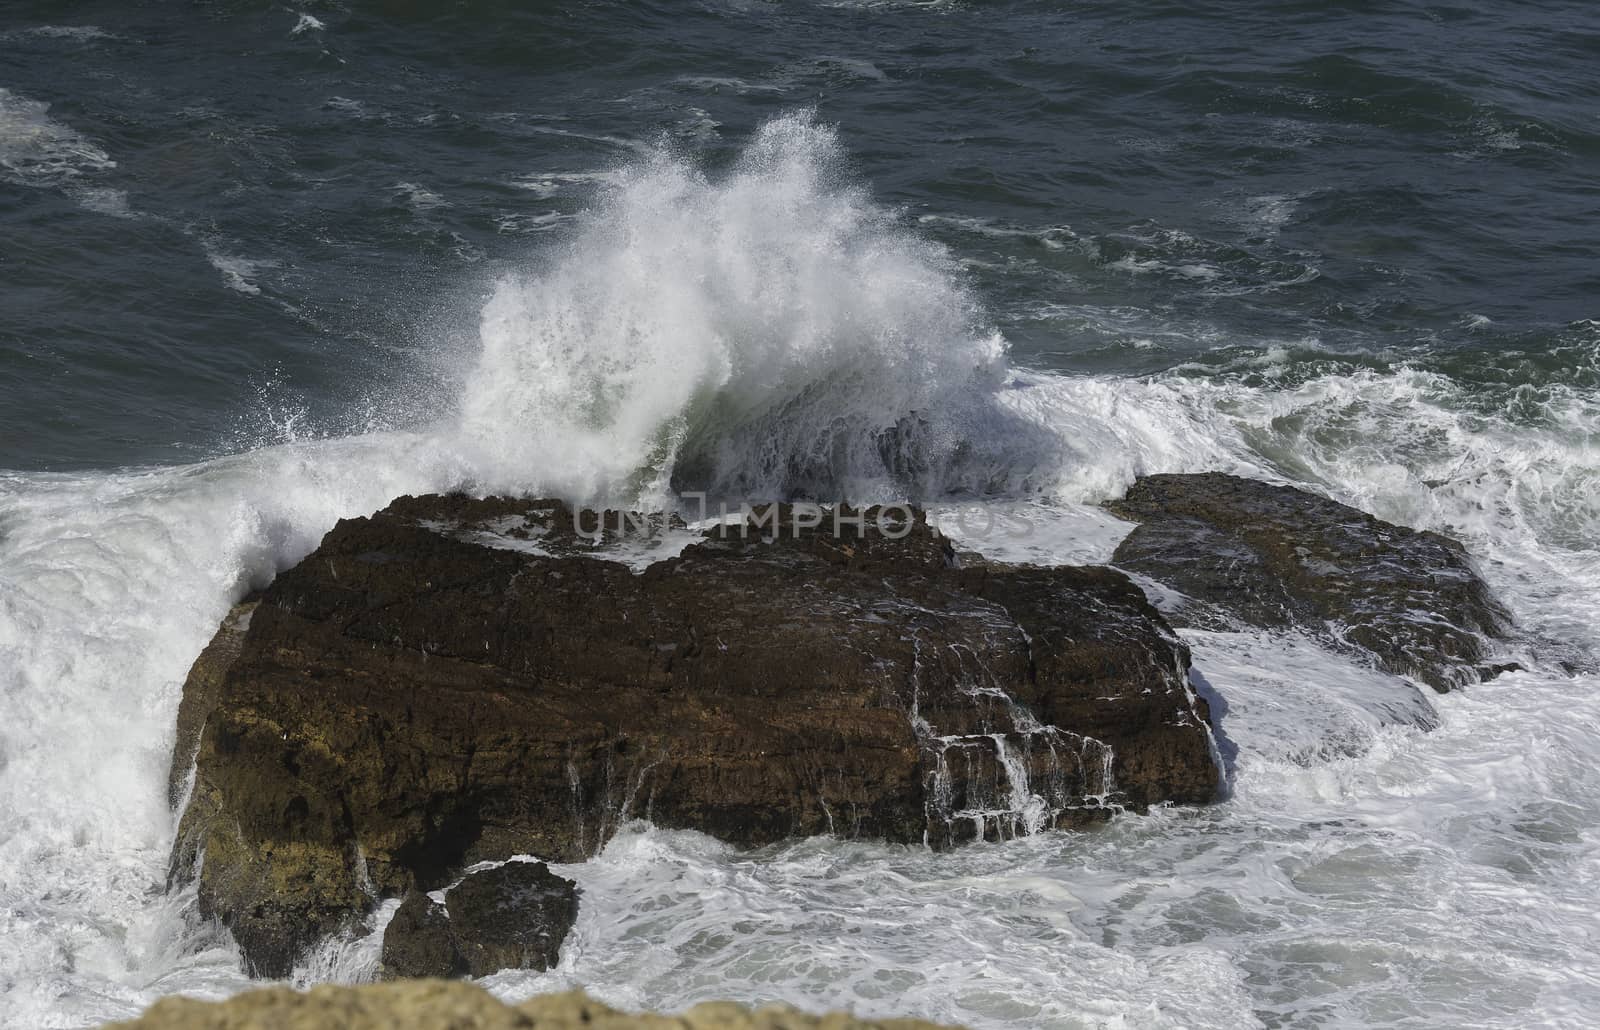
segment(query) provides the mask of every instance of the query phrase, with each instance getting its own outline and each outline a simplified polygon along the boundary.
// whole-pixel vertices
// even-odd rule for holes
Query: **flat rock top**
[[[861,1020],[842,1013],[815,1017],[783,1006],[752,1009],[729,1003],[706,1003],[677,1016],[621,1013],[587,997],[581,991],[535,997],[517,1006],[506,1005],[479,987],[456,981],[414,980],[354,987],[320,986],[305,994],[281,987],[248,992],[218,1003],[178,997],[159,1000],[138,1019],[108,1026],[122,1030],[941,1030],[936,1024],[913,1020]]]

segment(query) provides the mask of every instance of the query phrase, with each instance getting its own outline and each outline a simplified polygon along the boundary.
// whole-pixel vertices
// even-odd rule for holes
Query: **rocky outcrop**
[[[811,1016],[783,1005],[752,1009],[722,1001],[697,1005],[680,1016],[632,1015],[616,1011],[577,992],[540,996],[511,1007],[472,984],[434,980],[417,980],[354,987],[318,986],[305,994],[281,987],[248,992],[218,1003],[174,996],[157,1002],[138,1019],[111,1025],[107,1030],[941,1030],[934,1024],[908,1019],[862,1020],[843,1014]]]
[[[603,558],[611,547],[636,555],[641,548],[608,528],[597,553],[567,509],[554,501],[405,497],[374,517],[346,520],[261,595],[201,735],[194,786],[175,850],[174,877],[199,876],[200,909],[229,925],[253,972],[281,976],[302,949],[384,898],[442,888],[470,864],[528,853],[563,862],[591,856],[627,819],[647,817],[663,827],[696,829],[742,846],[823,833],[943,845],[1097,821],[1116,808],[1211,801],[1219,786],[1204,704],[1189,691],[1187,650],[1129,579],[1112,569],[959,565],[948,542],[916,516],[868,511],[864,530],[847,523],[796,529],[798,512],[784,508],[782,533],[716,532],[641,570]]]
[[[1442,535],[1399,527],[1345,505],[1300,490],[1217,473],[1150,476],[1139,479],[1123,499],[1106,505],[1117,514],[1140,524],[1116,550],[1112,563],[1178,589],[1196,603],[1168,616],[1176,620],[1234,619],[1253,626],[1306,628],[1334,643],[1364,649],[1387,671],[1414,678],[1442,692],[1504,670],[1490,664],[1486,639],[1506,635],[1510,620],[1473,569],[1462,546]]]
[[[408,894],[385,930],[382,949],[382,971],[387,977],[428,977],[485,976],[503,969],[547,970],[557,964],[561,945],[577,916],[577,884],[551,872],[544,863],[513,861],[492,869],[471,873],[445,893],[443,905],[417,889]]]

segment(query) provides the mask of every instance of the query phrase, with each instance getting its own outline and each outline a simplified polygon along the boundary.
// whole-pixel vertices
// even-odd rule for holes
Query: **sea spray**
[[[616,175],[568,242],[531,272],[500,281],[482,315],[480,356],[461,397],[461,430],[504,484],[606,501],[662,504],[671,488],[707,491],[720,497],[880,500],[941,491],[961,464],[987,486],[997,478],[976,453],[993,441],[994,395],[1004,382],[1005,350],[943,248],[916,237],[845,176],[845,158],[835,131],[802,112],[763,125],[729,172],[713,178],[665,149]]]

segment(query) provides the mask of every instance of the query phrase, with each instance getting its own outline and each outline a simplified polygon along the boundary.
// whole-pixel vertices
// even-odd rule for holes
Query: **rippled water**
[[[1301,485],[1464,541],[1520,623],[1522,672],[1440,699],[1292,636],[1187,632],[1230,768],[1225,803],[945,854],[823,839],[742,855],[699,836],[635,827],[573,875],[588,893],[560,970],[490,978],[507,997],[578,982],[619,1003],[673,1007],[708,997],[770,998],[995,1026],[1589,1026],[1600,1007],[1600,754],[1594,654],[1600,593],[1599,17],[1585,4],[1089,4],[916,2],[569,5],[218,2],[180,7],[17,2],[0,14],[0,1024],[75,1027],[130,1014],[162,992],[228,993],[245,986],[230,942],[160,890],[172,828],[164,776],[182,675],[232,599],[306,553],[339,516],[369,512],[399,493],[454,488],[559,492],[580,500],[664,502],[686,487],[730,495],[910,496],[1027,520],[1027,537],[974,533],[971,546],[1023,560],[1105,561],[1126,527],[1092,507],[1144,472],[1219,468]],[[308,955],[300,981],[370,975],[375,936]]]

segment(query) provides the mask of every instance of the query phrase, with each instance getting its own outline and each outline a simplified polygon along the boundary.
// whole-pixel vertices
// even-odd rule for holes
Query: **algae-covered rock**
[[[304,993],[281,987],[252,991],[218,1003],[173,996],[156,1002],[138,1019],[110,1025],[109,1030],[941,1030],[935,1024],[909,1019],[865,1020],[842,1014],[811,1016],[783,1005],[752,1009],[728,1003],[703,1003],[678,1016],[632,1015],[615,1010],[577,992],[540,996],[516,1006],[505,1004],[475,985],[457,981],[413,980],[354,987],[321,986]]]
[[[1256,626],[1306,628],[1337,644],[1353,645],[1371,653],[1384,670],[1415,678],[1442,692],[1493,674],[1485,639],[1504,636],[1511,624],[1457,541],[1391,524],[1362,511],[1298,489],[1216,473],[1141,477],[1121,500],[1108,503],[1110,510],[1140,524],[1116,550],[1112,563],[1171,586],[1199,603],[1199,609],[1167,613],[1176,621],[1218,614]]]

